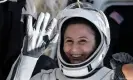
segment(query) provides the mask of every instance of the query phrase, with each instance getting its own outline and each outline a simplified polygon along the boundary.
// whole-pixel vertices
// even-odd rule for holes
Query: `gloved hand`
[[[24,39],[24,42],[22,51],[23,55],[32,57],[39,58],[47,47],[51,39],[50,39],[50,37],[55,26],[56,26],[57,22],[57,20],[55,18],[50,22],[49,23],[50,15],[49,13],[43,14],[45,13],[41,13],[39,16],[35,25],[33,25],[32,16],[29,15],[28,17],[27,26],[27,34]],[[51,38],[53,39],[58,38],[58,35],[55,35],[57,36],[53,36],[56,38]]]
[[[126,80],[126,79],[122,71],[122,66],[125,64],[133,63],[133,57],[128,54],[129,53],[119,52],[121,53],[117,53],[111,56],[113,57],[110,61],[110,63],[115,72],[114,76],[114,80]]]
[[[42,53],[47,47],[50,42],[50,41],[55,42],[56,42],[58,38],[58,34],[54,36],[52,36],[52,32],[57,23],[57,20],[55,18],[49,22],[50,16],[50,14],[49,13],[43,14],[45,13],[41,13],[38,18],[36,23],[33,26],[33,21],[32,16],[29,15],[27,19],[27,34],[24,39],[23,46],[23,47],[21,51],[22,52],[18,59],[17,59],[13,65],[9,75],[8,74],[7,80],[28,80],[30,79],[35,66],[38,59],[42,54]]]

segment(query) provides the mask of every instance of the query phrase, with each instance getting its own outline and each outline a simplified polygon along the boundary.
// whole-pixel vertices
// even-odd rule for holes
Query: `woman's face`
[[[64,46],[63,48],[65,53],[69,59],[72,64],[80,63],[86,60],[94,49],[95,47],[96,42],[95,39],[95,33],[90,27],[90,26],[83,24],[72,24],[68,26],[64,34]]]

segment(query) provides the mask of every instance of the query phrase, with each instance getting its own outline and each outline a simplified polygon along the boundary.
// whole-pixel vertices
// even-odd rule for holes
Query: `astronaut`
[[[70,5],[60,12],[59,13],[56,18],[53,19],[50,25],[47,24],[49,23],[48,21],[50,16],[47,12],[46,14],[42,13],[39,16],[36,24],[36,28],[32,26],[32,16],[28,17],[27,31],[28,35],[25,38],[24,46],[22,50],[22,54],[15,63],[7,79],[8,80],[114,80],[114,70],[108,68],[103,65],[103,60],[109,48],[110,42],[110,33],[109,24],[107,19],[105,15],[102,11],[94,9],[89,3],[84,3],[78,2],[80,3],[74,3]],[[58,43],[57,56],[59,68],[52,69],[48,70],[42,70],[42,71],[31,78],[32,73],[36,63],[38,59],[42,54],[42,50],[46,49],[47,45],[48,45],[48,41],[57,41],[58,38]],[[50,38],[52,34],[51,34],[55,27],[56,25],[57,27],[55,28],[59,30],[56,36],[52,36],[55,38]],[[45,36],[45,40],[43,40],[43,36]],[[49,40],[52,39],[54,40]]]
[[[59,21],[58,26],[60,31],[59,35],[58,53],[57,51],[58,62],[60,69],[56,69],[53,71],[51,73],[47,78],[46,80],[50,79],[51,80],[57,79],[62,80],[101,80],[111,80],[113,77],[113,70],[107,68],[103,66],[103,62],[102,62],[108,50],[110,42],[110,34],[108,21],[103,12],[97,10],[92,8],[89,4],[85,3],[76,3],[69,5],[69,6],[58,14],[57,18]],[[36,80],[37,80],[39,75],[44,74],[45,71],[41,71],[43,72],[38,74],[31,79]],[[54,78],[50,76],[52,76],[53,74]],[[45,76],[47,75],[46,73]]]

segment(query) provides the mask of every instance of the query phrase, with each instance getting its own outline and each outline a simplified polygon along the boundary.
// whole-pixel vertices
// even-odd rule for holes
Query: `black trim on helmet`
[[[89,77],[95,74],[101,67],[97,68],[89,74],[79,77],[72,77],[65,75],[66,77],[74,79],[84,79]]]

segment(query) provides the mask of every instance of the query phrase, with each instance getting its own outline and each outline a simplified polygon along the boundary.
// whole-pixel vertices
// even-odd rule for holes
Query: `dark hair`
[[[65,58],[66,61],[69,62],[68,58],[66,57],[66,55],[65,56],[63,55],[64,54],[63,46],[65,45],[63,43],[64,43],[64,34],[68,26],[72,24],[85,24],[85,25],[88,25],[94,31],[95,34],[95,40],[96,40],[96,48],[95,49],[98,47],[99,44],[100,44],[100,40],[101,40],[100,34],[98,30],[94,24],[84,18],[81,18],[81,17],[73,17],[73,18],[70,18],[63,23],[62,27],[61,27],[61,45],[60,45],[60,51],[63,58]],[[95,50],[94,50],[95,51]],[[62,53],[63,53],[63,54]]]

